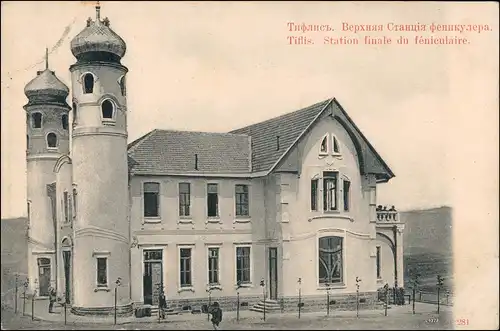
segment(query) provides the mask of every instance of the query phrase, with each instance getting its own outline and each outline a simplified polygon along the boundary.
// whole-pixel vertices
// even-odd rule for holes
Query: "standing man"
[[[166,297],[163,290],[160,290],[159,299],[159,309],[160,317],[161,319],[165,319],[165,311],[167,307],[166,306]]]
[[[50,286],[49,291],[49,313],[53,313],[53,308],[54,304],[56,301],[56,292],[54,287]]]

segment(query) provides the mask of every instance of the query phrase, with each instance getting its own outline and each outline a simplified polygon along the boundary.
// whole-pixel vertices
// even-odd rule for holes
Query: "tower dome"
[[[39,102],[54,102],[66,105],[66,99],[69,94],[69,88],[54,74],[56,73],[48,68],[48,49],[46,49],[46,65],[45,70],[37,72],[37,76],[26,85],[24,91],[29,100],[29,104],[33,104]]]
[[[105,60],[113,62],[119,61],[125,54],[126,50],[126,44],[123,39],[110,28],[110,22],[108,18],[100,19],[100,5],[97,3],[96,10],[96,20],[94,21],[89,17],[87,21],[87,26],[76,36],[71,40],[71,50],[73,55],[79,60]]]

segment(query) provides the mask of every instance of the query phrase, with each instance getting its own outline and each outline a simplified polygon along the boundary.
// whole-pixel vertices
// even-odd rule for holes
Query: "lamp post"
[[[26,293],[27,289],[29,285],[29,279],[27,278],[23,285],[24,285],[23,298],[23,316],[25,316],[25,309]]]
[[[210,314],[211,300],[211,296],[212,288],[209,283],[207,286],[206,292],[208,293],[208,299],[207,316],[207,321],[210,321]]]
[[[359,284],[361,281],[362,280],[358,277],[356,277],[356,316],[359,317],[359,289],[360,285]]]
[[[237,322],[239,322],[239,318],[240,304],[239,290],[241,287],[241,281],[238,281],[237,284],[237,290],[236,288],[237,292]]]
[[[38,281],[38,279],[35,279],[34,285],[35,283],[35,288],[33,292],[32,299],[32,322],[34,319],[35,310],[34,308],[35,304],[34,306],[35,297],[37,293]]]
[[[330,310],[329,305],[330,307],[330,300],[329,296],[330,284],[328,283],[326,283],[327,299],[327,316],[329,316]]]
[[[387,316],[388,302],[388,294],[389,286],[387,282],[384,286],[385,300],[385,307],[384,305],[385,312],[385,316]]]
[[[114,325],[118,324],[117,323],[117,291],[118,287],[121,285],[121,277],[118,277],[116,281],[115,280],[114,298]]]
[[[301,298],[301,278],[298,278],[298,285],[299,287],[298,291],[299,295],[298,312],[298,317],[300,320],[301,314],[301,309],[302,305]]]
[[[261,288],[262,286],[263,294],[263,299],[264,297],[263,304],[263,319],[265,322],[266,318],[266,294],[265,283],[264,279],[261,279],[260,284]]]
[[[440,290],[443,286],[444,282],[444,278],[439,275],[437,275],[437,310],[438,315],[440,311]]]

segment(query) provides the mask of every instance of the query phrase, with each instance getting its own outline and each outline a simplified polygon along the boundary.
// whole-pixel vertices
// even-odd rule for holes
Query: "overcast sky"
[[[378,203],[395,205],[399,209],[422,208],[452,204],[453,163],[449,153],[464,136],[451,138],[449,129],[457,115],[451,91],[454,77],[465,77],[458,62],[450,60],[456,52],[490,45],[483,57],[476,58],[475,68],[490,72],[498,68],[495,58],[498,53],[498,25],[497,12],[466,3],[394,3],[383,5],[379,3],[318,2],[314,3],[215,2],[211,3],[179,2],[102,2],[102,17],[109,17],[112,27],[127,43],[127,52],[122,62],[130,69],[127,80],[129,141],[155,128],[223,132],[298,109],[334,96],[341,104],[397,176],[388,183],[379,186]],[[88,17],[95,17],[94,7],[76,2],[2,2],[1,106],[2,162],[2,218],[26,215],[25,113],[22,107],[27,101],[22,88],[43,68],[44,47],[53,48],[69,25],[69,33],[49,57],[50,68],[69,86],[70,80],[69,66],[75,61],[70,50],[69,41],[84,28]],[[496,32],[469,35],[471,44],[463,46],[412,45],[412,33],[406,33],[411,42],[406,46],[322,45],[323,36],[341,36],[341,32],[327,33],[289,33],[286,23],[329,24],[337,29],[344,21],[351,24],[424,23],[462,23],[493,24]],[[289,45],[286,38],[292,35],[314,38],[315,45]],[[386,32],[395,40],[400,33]]]

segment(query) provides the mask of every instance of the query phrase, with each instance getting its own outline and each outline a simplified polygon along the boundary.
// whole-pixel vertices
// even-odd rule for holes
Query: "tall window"
[[[48,148],[56,148],[57,146],[57,137],[55,133],[52,132],[47,135],[47,144]]]
[[[208,257],[208,274],[209,284],[212,285],[219,284],[219,248],[209,248],[208,251],[209,256]]]
[[[97,260],[97,286],[100,287],[107,287],[108,285],[107,272],[107,258],[103,257],[98,257]]]
[[[319,239],[319,274],[318,276],[320,284],[328,284],[343,283],[343,253],[342,255],[343,247],[343,238],[331,236],[332,237],[323,237]]]
[[[76,188],[73,188],[73,218],[75,218],[77,213],[77,192]]]
[[[248,186],[246,185],[236,185],[235,188],[236,213],[236,216],[249,216],[249,205]]]
[[[236,247],[236,266],[237,278],[237,282],[243,284],[247,283],[247,284],[251,282],[250,275],[250,247]]]
[[[333,211],[337,210],[337,186],[338,172],[324,172],[323,187],[323,206],[325,211]]]
[[[181,248],[180,251],[180,283],[181,287],[188,287],[192,286],[191,267],[191,248]]]
[[[63,114],[61,120],[63,129],[66,130],[68,129],[68,116],[67,114]]]
[[[318,181],[317,179],[313,179],[312,181],[311,179],[311,210],[313,211],[317,211],[318,192]]]
[[[377,279],[380,279],[381,277],[381,248],[382,247],[378,246],[376,248],[376,265]]]
[[[77,106],[75,102],[74,101],[72,105],[73,111],[73,124],[76,124],[77,123],[78,115],[78,111]]]
[[[35,128],[41,128],[42,126],[42,114],[38,112],[36,112],[32,114],[32,127]]]
[[[216,184],[208,184],[207,187],[207,209],[208,217],[217,217],[218,215],[218,185]]]
[[[179,216],[185,217],[190,216],[190,183],[179,183]]]
[[[334,154],[338,154],[340,153],[339,144],[337,139],[333,134],[332,137],[332,144],[333,152]]]
[[[113,117],[114,107],[113,103],[109,100],[104,100],[101,105],[102,113],[102,117],[105,119],[112,119]]]
[[[320,146],[320,154],[327,154],[328,152],[328,135],[327,135],[325,136],[324,136]]]
[[[94,77],[92,74],[88,73],[86,74],[85,75],[83,80],[84,82],[84,94],[88,94],[93,93],[94,85]]]
[[[68,193],[66,190],[63,194],[63,200],[64,210],[65,222],[67,223],[69,220],[69,214],[68,197]]]
[[[350,207],[350,181],[346,180],[343,180],[343,197],[344,211],[349,211]]]
[[[122,96],[126,96],[126,80],[125,76],[121,76],[120,80],[119,78],[119,83]]]
[[[144,191],[143,195],[144,207],[144,217],[159,217],[159,195],[160,183],[155,183],[149,182],[151,183],[144,183]]]
[[[30,142],[29,139],[29,135],[26,135],[27,146],[26,147],[28,151],[29,149]]]

